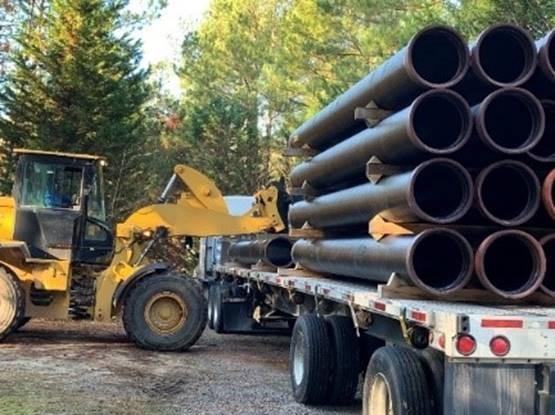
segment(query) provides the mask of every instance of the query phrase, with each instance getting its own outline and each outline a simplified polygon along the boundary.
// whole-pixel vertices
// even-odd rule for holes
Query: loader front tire
[[[4,338],[15,330],[18,323],[24,318],[25,302],[25,296],[18,280],[10,273],[4,269],[0,268],[0,340],[4,339]]]
[[[151,350],[166,351],[183,351],[189,349],[200,338],[207,324],[207,304],[201,289],[195,282],[176,273],[167,273],[163,274],[156,274],[138,281],[131,289],[125,299],[123,313],[123,322],[125,330],[132,341],[142,348]]]

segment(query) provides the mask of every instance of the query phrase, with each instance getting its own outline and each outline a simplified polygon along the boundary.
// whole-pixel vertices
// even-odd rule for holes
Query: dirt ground
[[[310,408],[295,403],[291,397],[288,370],[288,336],[252,336],[218,335],[207,329],[197,345],[185,353],[159,353],[140,350],[128,341],[119,325],[112,324],[33,321],[0,344],[0,414],[18,415],[77,414],[162,414],[221,415],[225,414],[264,415],[360,414],[360,402],[348,408]]]

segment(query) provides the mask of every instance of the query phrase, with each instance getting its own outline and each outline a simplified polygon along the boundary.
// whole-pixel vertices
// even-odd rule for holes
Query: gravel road
[[[127,340],[120,326],[113,324],[33,321],[0,344],[0,414],[12,415],[85,414],[120,414],[171,415],[175,414],[208,415],[238,414],[243,415],[265,415],[360,414],[360,402],[353,406],[341,408],[310,408],[295,403],[291,397],[288,372],[288,338],[280,336],[251,336],[219,335],[207,330],[196,346],[186,353],[158,353],[139,350]]]

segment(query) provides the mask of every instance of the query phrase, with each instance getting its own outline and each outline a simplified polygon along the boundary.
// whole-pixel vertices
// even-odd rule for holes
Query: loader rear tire
[[[25,302],[25,296],[20,284],[16,277],[4,269],[0,268],[0,340],[4,339],[4,338],[15,330],[18,323],[24,318]]]
[[[131,289],[125,299],[123,313],[123,322],[125,330],[130,338],[140,347],[145,349],[163,351],[183,351],[189,349],[200,338],[207,324],[207,306],[205,298],[199,285],[193,281],[176,273],[155,274],[149,277],[138,281]]]
[[[27,324],[31,319],[30,317],[23,317],[17,322],[14,328],[14,331],[16,331],[18,330]]]

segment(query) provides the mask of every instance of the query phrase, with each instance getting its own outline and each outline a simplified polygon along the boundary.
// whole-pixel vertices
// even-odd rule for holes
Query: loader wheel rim
[[[12,322],[15,317],[16,312],[16,308],[14,304],[14,295],[13,291],[8,282],[4,279],[0,277],[0,331],[5,330]]]
[[[394,415],[393,406],[390,387],[388,381],[382,373],[378,373],[375,378],[368,397],[368,408],[370,408],[369,414],[384,415]]]
[[[167,335],[173,334],[179,331],[183,326],[187,320],[188,312],[187,306],[181,297],[174,293],[165,291],[165,292],[158,293],[151,298],[146,305],[144,313],[145,320],[150,329],[158,334]]]

